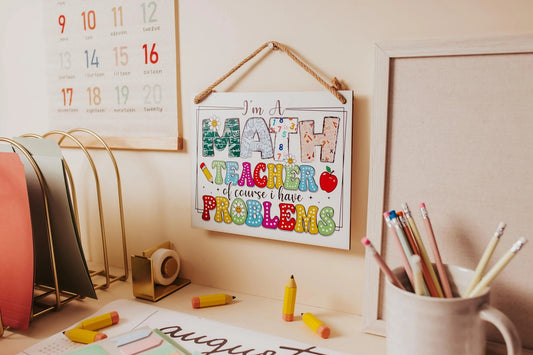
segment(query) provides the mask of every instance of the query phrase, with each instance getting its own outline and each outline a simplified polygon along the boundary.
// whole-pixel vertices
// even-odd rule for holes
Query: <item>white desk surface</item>
[[[352,354],[385,354],[385,338],[361,332],[361,317],[353,314],[339,312],[300,304],[296,304],[296,313],[311,312],[331,328],[331,337],[323,340],[302,323],[301,327],[288,326],[281,318],[282,301],[191,284],[156,302],[137,299],[133,296],[131,281],[116,281],[106,290],[97,290],[98,300],[88,299],[74,300],[63,306],[59,312],[52,312],[32,320],[27,331],[6,330],[0,341],[0,354],[16,354],[50,336],[60,332],[95,313],[106,304],[117,299],[135,300],[159,307],[194,315],[248,329],[298,341],[304,343]],[[235,302],[229,305],[192,310],[191,297],[222,292],[236,296]]]

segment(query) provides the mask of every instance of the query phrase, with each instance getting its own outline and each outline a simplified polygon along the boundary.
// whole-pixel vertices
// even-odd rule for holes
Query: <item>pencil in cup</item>
[[[416,294],[419,295],[426,295],[425,291],[424,290],[424,283],[423,279],[421,263],[421,259],[419,255],[413,255],[412,259],[411,257],[412,263],[414,282],[414,289]]]
[[[424,274],[424,277],[428,286],[431,285],[435,288],[439,297],[444,297],[443,292],[433,266],[423,242],[415,221],[407,204],[408,203],[402,203],[402,209],[403,209],[414,238],[419,248],[420,254],[423,264],[423,271],[426,270],[429,275]]]
[[[499,274],[509,263],[514,257],[522,248],[528,241],[522,236],[517,242],[515,242],[508,252],[493,266],[470,293],[465,295],[464,297],[474,297],[479,295],[483,293],[485,289]]]
[[[381,270],[385,275],[391,284],[395,285],[395,286],[405,290],[404,286],[401,283],[396,276],[391,270],[388,266],[385,261],[377,251],[371,242],[366,236],[361,239],[362,244],[364,245],[366,249],[374,258],[378,264]]]
[[[397,212],[398,219],[403,230],[405,236],[409,244],[414,255],[420,255],[420,250],[411,230],[404,215],[402,211]],[[432,296],[436,297],[438,294],[435,288],[431,283],[427,284],[423,277],[422,282],[422,288],[425,295]],[[413,258],[411,257],[410,263],[413,270],[413,282],[415,277],[414,273]],[[429,272],[423,268],[421,269],[422,275]]]
[[[425,203],[421,203],[420,208],[428,237],[433,254],[434,260],[437,267],[438,272],[441,284],[444,294],[446,298],[452,298],[453,296],[450,285],[440,254],[433,230],[430,218],[429,217]]]
[[[392,234],[396,243],[403,263],[405,271],[411,284],[414,288],[413,282],[413,278],[412,269],[408,258],[405,252],[399,237],[395,229],[392,225],[390,216],[390,212],[384,212],[383,216],[391,234]]]
[[[504,222],[500,222],[497,228],[485,250],[475,270],[474,275],[469,286],[465,292],[465,295],[468,295],[475,287],[481,279],[488,263],[493,254],[506,227],[506,225]]]

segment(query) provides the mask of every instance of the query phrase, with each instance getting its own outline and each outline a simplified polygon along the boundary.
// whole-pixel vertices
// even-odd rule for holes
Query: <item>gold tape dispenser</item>
[[[143,251],[141,255],[132,255],[131,259],[133,292],[135,297],[156,301],[181,288],[189,284],[190,280],[179,277],[180,265],[180,258],[170,242],[166,242],[155,247]]]

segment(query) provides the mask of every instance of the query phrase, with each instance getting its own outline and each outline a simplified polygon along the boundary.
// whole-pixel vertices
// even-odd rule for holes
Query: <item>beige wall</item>
[[[282,298],[284,284],[291,273],[298,279],[298,302],[361,314],[363,286],[363,250],[358,241],[365,234],[369,155],[369,129],[371,117],[375,42],[407,39],[458,38],[533,33],[533,2],[529,0],[504,1],[498,0],[447,0],[386,0],[365,1],[347,0],[326,1],[316,0],[184,0],[178,2],[181,94],[181,126],[186,148],[180,153],[142,152],[116,152],[123,183],[129,253],[132,254],[166,240],[175,242],[182,260],[182,275],[196,283],[276,298]],[[270,40],[276,40],[290,47],[307,63],[327,78],[338,77],[355,95],[352,176],[352,251],[343,251],[199,230],[191,228],[191,177],[190,162],[191,98],[262,44]],[[50,129],[46,119],[46,57],[42,29],[42,1],[3,0],[0,8],[0,136],[12,136],[29,132],[43,133]],[[261,57],[231,77],[219,87],[218,91],[298,91],[323,90],[319,84],[281,52],[275,52]],[[90,220],[82,227],[91,237],[84,236],[84,245],[97,259],[98,227],[94,212],[83,212]],[[83,187],[78,187],[86,205],[95,205],[90,193],[92,181],[86,177],[87,167],[80,165],[75,168]],[[116,217],[105,222],[116,233]],[[112,252],[113,262],[120,264],[118,252]]]

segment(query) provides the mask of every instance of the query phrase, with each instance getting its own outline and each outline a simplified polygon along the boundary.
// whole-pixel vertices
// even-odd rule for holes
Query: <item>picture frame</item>
[[[527,236],[527,201],[520,196],[531,190],[512,193],[510,187],[524,184],[533,171],[531,159],[519,153],[532,146],[533,106],[527,101],[533,87],[533,75],[529,74],[533,58],[533,35],[523,35],[475,39],[407,41],[376,44],[373,112],[371,120],[367,236],[392,269],[402,264],[388,240],[388,230],[383,218],[384,211],[401,208],[401,203],[408,202],[421,232],[423,228],[418,206],[421,201],[427,204],[444,262],[474,269],[499,221],[504,219],[508,227],[489,267],[504,254],[519,236]],[[533,270],[533,250],[526,247],[493,284],[492,303],[510,317],[521,335],[525,348],[533,348],[532,325],[526,319],[532,316],[533,304],[527,294],[533,291],[533,282],[524,280],[523,270]],[[375,260],[365,257],[365,288],[363,300],[362,331],[385,336],[384,303],[384,279]],[[489,339],[497,341],[497,332],[493,331]],[[484,218],[479,218],[480,208]]]

